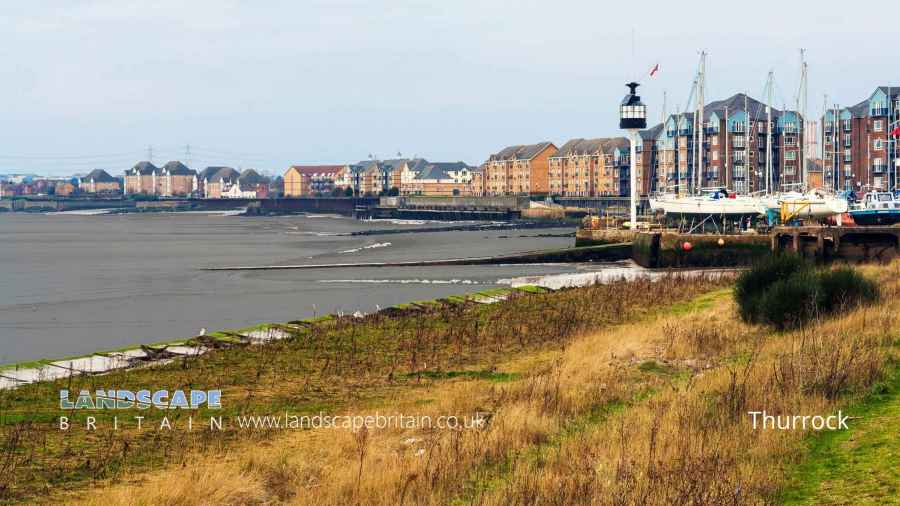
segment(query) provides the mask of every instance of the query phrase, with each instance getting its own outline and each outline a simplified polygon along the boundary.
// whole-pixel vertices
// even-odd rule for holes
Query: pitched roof
[[[118,180],[113,177],[108,173],[104,170],[100,169],[95,169],[85,176],[80,179],[83,181],[106,182],[117,182]]]
[[[627,138],[623,137],[617,137],[615,138],[605,139],[603,143],[603,152],[607,154],[611,154],[617,149],[630,150],[630,142]]]
[[[154,165],[148,161],[140,161],[133,166],[131,170],[133,174],[148,175],[152,174],[154,171],[159,172],[159,168]]]
[[[549,146],[553,146],[553,143],[545,141],[536,144],[526,145],[520,145],[508,146],[489,158],[493,160],[529,160],[535,157]]]
[[[345,167],[344,165],[292,165],[288,170],[292,169],[301,174],[311,176],[318,174],[322,174],[337,173]]]
[[[381,166],[380,162],[373,160],[364,160],[352,165],[351,166],[351,171],[355,173],[363,172],[371,168],[378,170],[380,170]]]
[[[587,139],[580,138],[576,139],[573,139],[564,144],[554,156],[555,157],[563,157],[583,155],[596,154],[602,149],[603,142],[607,140],[602,138],[592,139]]]
[[[450,171],[457,172],[464,170],[470,170],[473,169],[463,162],[436,162],[432,163],[429,163],[420,171],[416,174],[416,179],[452,179],[452,177],[449,173]]]
[[[269,179],[261,175],[252,169],[245,169],[238,178],[238,183],[241,190],[248,190],[255,189],[257,186],[262,184],[266,185],[269,183]]]
[[[209,166],[199,172],[199,178],[202,180],[210,179],[212,176],[220,170],[228,167],[220,166]]]
[[[394,159],[382,160],[381,163],[385,168],[391,171],[396,170],[402,167],[408,160],[404,158]]]
[[[414,158],[407,161],[407,167],[412,171],[416,172],[420,171],[426,167],[430,163],[426,159],[422,158]]]
[[[704,120],[708,119],[711,113],[716,112],[720,117],[724,117],[726,107],[730,113],[738,111],[746,111],[753,118],[765,119],[766,115],[766,104],[759,101],[743,93],[738,93],[723,100],[711,102],[704,107]],[[772,114],[773,118],[779,117],[782,113],[782,111],[772,106]]]
[[[643,140],[655,140],[664,127],[664,123],[661,123],[639,132]]]
[[[185,165],[179,161],[170,161],[164,165],[163,169],[172,175],[195,175],[197,171],[190,169]]]
[[[234,181],[238,178],[240,174],[234,169],[230,167],[220,167],[208,180],[215,182],[220,182],[224,180]]]

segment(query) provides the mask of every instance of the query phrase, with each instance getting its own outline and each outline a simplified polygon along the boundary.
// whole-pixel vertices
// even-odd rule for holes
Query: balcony
[[[870,116],[886,116],[890,113],[889,112],[888,108],[884,107],[880,107],[876,108],[871,108],[870,111]]]
[[[876,174],[880,174],[885,172],[886,168],[886,165],[882,164],[878,165],[873,165],[872,168],[872,172]]]

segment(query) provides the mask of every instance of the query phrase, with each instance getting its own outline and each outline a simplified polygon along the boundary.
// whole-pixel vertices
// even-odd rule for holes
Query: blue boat
[[[900,222],[900,199],[894,193],[888,192],[870,192],[865,195],[864,200],[849,211],[849,214],[857,225],[865,226],[878,225],[892,225]]]

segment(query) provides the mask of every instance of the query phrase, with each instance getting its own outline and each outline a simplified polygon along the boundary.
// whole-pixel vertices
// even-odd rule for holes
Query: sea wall
[[[589,229],[579,228],[576,232],[576,240],[575,247],[586,246],[590,246],[631,242],[635,239],[635,234],[632,230],[616,229]]]
[[[634,239],[632,256],[636,263],[644,267],[655,268],[686,267],[716,267],[749,265],[762,256],[771,254],[771,241],[768,235],[755,235],[683,234],[667,232],[650,232],[648,233],[638,233]]]

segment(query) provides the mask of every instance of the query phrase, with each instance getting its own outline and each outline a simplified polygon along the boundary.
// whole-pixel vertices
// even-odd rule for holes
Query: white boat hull
[[[706,197],[684,196],[680,197],[672,196],[663,196],[655,198],[650,198],[650,205],[652,210],[661,210],[668,214],[715,215],[755,215],[765,213],[758,200],[748,197],[740,196],[736,198],[729,198],[711,199]]]
[[[764,206],[779,213],[783,205],[789,213],[798,218],[819,219],[841,214],[848,212],[849,206],[846,199],[828,195],[792,193],[761,198]]]

